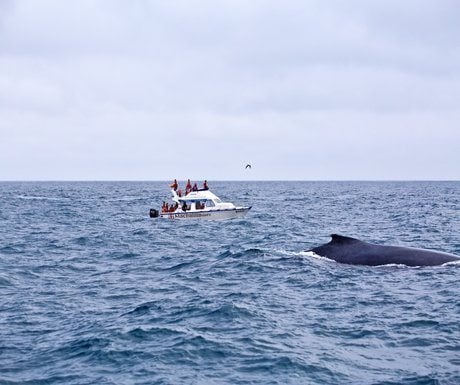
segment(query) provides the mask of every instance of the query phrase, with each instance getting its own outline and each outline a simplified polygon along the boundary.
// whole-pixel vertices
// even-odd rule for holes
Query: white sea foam
[[[272,249],[271,251],[287,256],[300,257],[305,257],[314,258],[319,260],[323,260],[335,262],[337,261],[335,261],[326,257],[321,256],[317,254],[312,251],[299,251],[301,252],[290,251],[278,249]]]
[[[298,252],[290,251],[279,249],[271,249],[270,251],[276,252],[276,253],[288,256],[296,256],[301,255],[302,252]]]
[[[337,262],[334,260],[317,254],[312,251],[304,251],[299,253],[298,254],[298,255],[306,257],[314,258],[315,259],[327,261],[332,262]]]
[[[55,197],[37,196],[19,195],[15,198],[26,200],[39,200],[58,201],[66,201],[70,199],[71,198],[61,197]]]
[[[455,261],[447,262],[441,265],[442,266],[454,266],[459,265],[460,267],[460,260]]]
[[[378,268],[414,268],[419,268],[422,266],[408,266],[404,264],[389,263],[389,264],[376,265],[375,267]]]

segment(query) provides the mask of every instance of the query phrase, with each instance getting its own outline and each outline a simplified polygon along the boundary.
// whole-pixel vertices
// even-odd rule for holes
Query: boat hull
[[[160,215],[161,218],[170,219],[193,219],[216,220],[239,218],[245,216],[247,212],[252,208],[250,207],[238,207],[233,209],[219,210],[192,211],[185,212],[181,211],[180,212],[162,213]]]

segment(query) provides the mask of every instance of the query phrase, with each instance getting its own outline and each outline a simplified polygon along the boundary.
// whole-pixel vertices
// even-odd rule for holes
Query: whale
[[[332,234],[330,242],[309,250],[308,251],[343,264],[359,265],[376,266],[394,264],[399,265],[404,265],[413,267],[418,266],[435,266],[442,265],[449,262],[460,261],[460,257],[453,254],[432,250],[398,246],[392,246],[382,245],[365,242],[355,238],[336,234]]]

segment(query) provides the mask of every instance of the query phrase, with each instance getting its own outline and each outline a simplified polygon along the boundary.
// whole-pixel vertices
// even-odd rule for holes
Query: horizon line
[[[250,179],[229,179],[225,180],[219,179],[206,179],[207,181],[220,182],[460,182],[460,179]],[[0,178],[0,183],[49,183],[64,182],[68,183],[97,182],[161,182],[171,183],[171,180],[161,179],[42,179],[44,180],[36,179],[25,179],[1,180]],[[182,178],[177,180],[182,181]]]

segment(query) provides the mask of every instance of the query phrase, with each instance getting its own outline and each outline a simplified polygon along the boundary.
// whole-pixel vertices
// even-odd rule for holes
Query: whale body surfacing
[[[310,250],[316,254],[341,263],[356,265],[362,265],[375,266],[393,264],[400,264],[408,266],[435,266],[454,261],[460,261],[460,257],[452,254],[430,250],[406,247],[394,246],[387,246],[368,243],[354,238],[333,234],[331,234],[332,240],[328,243]]]

